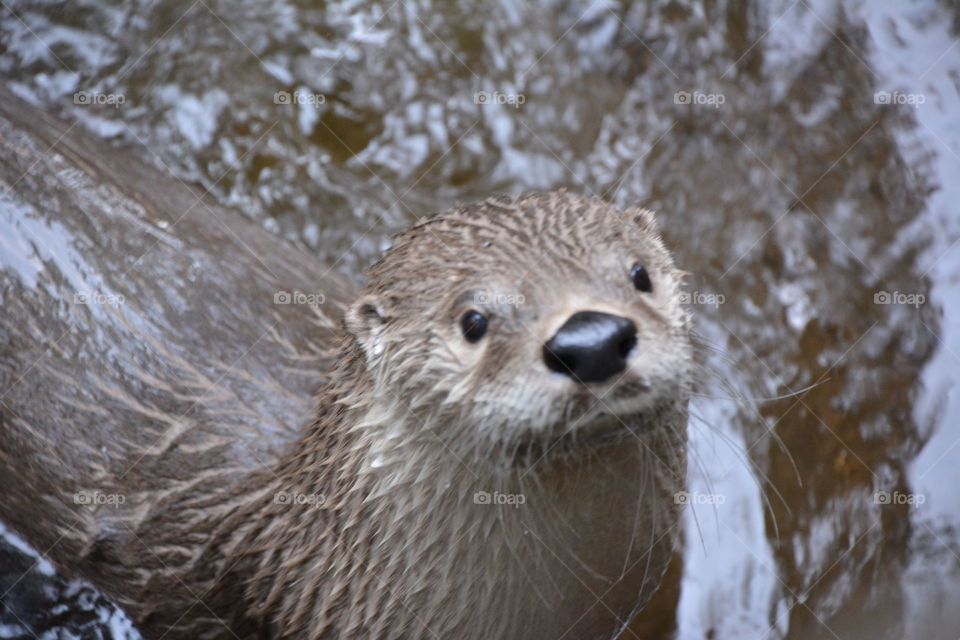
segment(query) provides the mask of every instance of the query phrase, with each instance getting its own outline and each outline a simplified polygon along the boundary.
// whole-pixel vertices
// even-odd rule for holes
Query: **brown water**
[[[65,3],[7,2],[0,12],[0,73],[13,91],[208,189],[217,198],[357,278],[395,231],[431,211],[497,191],[567,188],[657,210],[678,264],[690,272],[690,300],[708,365],[703,397],[695,403],[686,541],[666,585],[624,637],[677,638],[955,638],[960,636],[960,500],[955,489],[960,479],[960,188],[960,9],[946,2],[577,2],[555,3],[220,1],[116,4],[98,1]]]

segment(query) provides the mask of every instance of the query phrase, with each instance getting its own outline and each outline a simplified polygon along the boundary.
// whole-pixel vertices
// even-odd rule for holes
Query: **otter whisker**
[[[736,378],[729,373],[721,371],[708,361],[702,361],[698,367],[702,377],[695,381],[700,388],[704,388],[712,381],[718,383],[728,394],[715,397],[718,399],[728,399],[732,401],[740,408],[753,415],[765,430],[767,435],[773,437],[779,449],[787,458],[791,465],[798,484],[802,486],[802,480],[795,459],[773,427],[768,426],[767,422],[758,411],[754,397],[745,394],[739,389],[735,387],[731,381]],[[714,348],[715,354],[732,366],[736,365],[731,356],[724,350],[720,348]],[[819,382],[786,395],[782,398],[794,397],[806,392],[818,386]],[[773,397],[763,401],[773,401],[781,398]],[[700,393],[698,397],[708,397],[708,394]],[[699,341],[706,342],[706,338],[700,337]]]
[[[741,464],[746,468],[751,471],[751,475],[757,483],[760,496],[764,502],[764,506],[771,516],[775,532],[779,532],[779,526],[775,512],[764,488],[769,487],[789,514],[791,510],[785,498],[776,486],[765,473],[748,459],[744,458],[745,452],[741,451],[736,442],[732,441],[727,434],[711,425],[696,411],[691,410],[690,416],[698,421],[709,429],[711,433],[720,437],[721,441],[725,443]],[[709,482],[709,478],[705,474],[705,478]]]

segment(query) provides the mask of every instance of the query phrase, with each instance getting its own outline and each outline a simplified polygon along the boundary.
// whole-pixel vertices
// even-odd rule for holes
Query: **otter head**
[[[459,456],[498,456],[510,464],[526,452],[567,451],[639,434],[661,406],[689,396],[691,349],[688,339],[687,316],[680,303],[679,274],[659,236],[652,212],[634,209],[620,210],[597,199],[557,193],[495,199],[454,209],[431,218],[396,237],[393,247],[372,267],[364,294],[348,311],[345,324],[361,350],[383,416],[393,407],[393,429],[409,430],[426,441],[439,439]]]

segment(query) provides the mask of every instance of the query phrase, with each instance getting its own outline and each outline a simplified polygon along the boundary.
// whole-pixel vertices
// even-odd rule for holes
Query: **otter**
[[[611,638],[621,631],[657,588],[676,542],[686,464],[686,429],[692,365],[688,317],[680,303],[680,276],[649,212],[563,192],[494,197],[432,215],[396,236],[359,291],[308,255],[135,157],[132,149],[114,149],[3,92],[0,96],[0,292],[0,518],[69,576],[85,576],[125,609],[147,638]]]

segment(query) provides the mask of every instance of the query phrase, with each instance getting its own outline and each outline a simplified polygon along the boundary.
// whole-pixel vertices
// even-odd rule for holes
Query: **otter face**
[[[347,328],[359,344],[381,400],[404,404],[450,446],[471,447],[476,451],[518,450],[532,444],[547,445],[559,439],[592,442],[643,429],[644,415],[689,394],[691,359],[687,316],[680,303],[679,274],[660,238],[652,214],[644,210],[620,210],[597,199],[555,193],[493,199],[445,212],[398,236],[392,249],[372,268],[364,296],[347,312]]]

